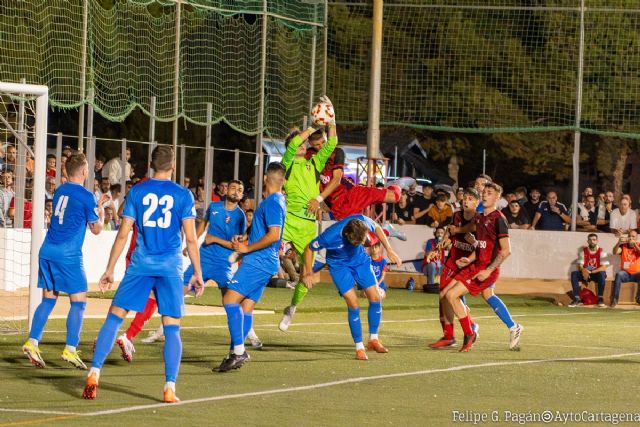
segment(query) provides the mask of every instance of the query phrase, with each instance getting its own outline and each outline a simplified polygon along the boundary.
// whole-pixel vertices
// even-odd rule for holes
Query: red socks
[[[138,335],[144,326],[147,321],[152,317],[155,312],[157,308],[157,303],[155,299],[149,298],[143,311],[136,314],[129,328],[127,329],[126,334],[127,338],[131,341]]]
[[[459,319],[462,328],[465,336],[468,336],[473,335],[472,325],[471,318],[468,314],[466,317],[462,318]]]

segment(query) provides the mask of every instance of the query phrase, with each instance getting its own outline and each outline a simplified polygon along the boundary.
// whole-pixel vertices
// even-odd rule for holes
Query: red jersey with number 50
[[[451,269],[459,269],[455,261],[461,258],[470,256],[475,250],[474,246],[468,243],[464,238],[465,234],[463,232],[450,237],[452,243],[445,265]],[[470,222],[475,220],[475,217],[470,220],[465,219],[462,211],[458,211],[453,214],[452,225],[460,228]]]
[[[508,224],[504,215],[499,210],[495,210],[486,215],[482,213],[476,215],[476,239],[478,243],[476,250],[476,262],[482,268],[486,268],[496,257],[500,249],[499,240],[501,238],[508,237]]]

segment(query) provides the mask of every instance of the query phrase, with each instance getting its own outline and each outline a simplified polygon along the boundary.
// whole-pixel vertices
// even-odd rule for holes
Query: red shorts
[[[355,186],[343,192],[338,199],[331,199],[331,212],[336,220],[340,220],[348,216],[361,213],[367,207],[373,204],[384,203],[388,189],[383,188],[359,186]]]
[[[472,277],[485,268],[474,263],[460,271],[460,273],[455,276],[455,280],[459,281],[468,289],[470,294],[474,296],[480,294],[483,290],[488,288],[495,284],[499,277],[499,269],[495,269],[485,281],[481,281]]]
[[[443,267],[442,272],[440,278],[439,290],[445,289],[459,273],[461,271],[457,268],[451,268],[445,264]]]

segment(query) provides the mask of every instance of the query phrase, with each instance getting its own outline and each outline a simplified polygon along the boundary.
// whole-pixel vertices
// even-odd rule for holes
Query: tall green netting
[[[152,98],[155,98],[155,119],[168,122],[181,116],[195,124],[215,123],[224,120],[239,131],[249,134],[259,133],[261,87],[264,80],[264,131],[273,135],[284,135],[290,127],[300,124],[303,116],[308,113],[311,90],[316,97],[321,93],[310,81],[311,67],[322,72],[323,48],[319,52],[314,65],[309,55],[314,42],[323,43],[324,39],[313,35],[322,34],[325,12],[325,1],[307,0],[181,0],[181,19],[177,21],[177,2],[173,0],[73,0],[28,1],[0,0],[0,53],[4,59],[0,64],[0,80],[44,84],[49,86],[51,105],[66,108],[76,108],[84,103],[91,103],[97,112],[109,120],[120,121],[138,107],[150,115]],[[83,64],[83,13],[86,4],[87,18],[85,77],[86,91],[82,92]],[[268,54],[264,64],[262,59],[263,29],[266,24],[268,38],[264,40]],[[180,52],[176,57],[176,35],[179,30]],[[178,86],[178,110],[174,104],[176,81]],[[207,121],[207,103],[212,105],[212,117]],[[313,82],[324,80],[316,75]]]
[[[391,0],[384,3],[381,99],[381,124],[438,130],[482,132],[575,130],[578,89],[580,34],[580,0]],[[581,131],[639,136],[640,78],[640,2],[629,0],[585,0],[585,47]],[[367,120],[372,6],[368,1],[348,0],[329,3],[328,87],[343,123],[361,124]]]

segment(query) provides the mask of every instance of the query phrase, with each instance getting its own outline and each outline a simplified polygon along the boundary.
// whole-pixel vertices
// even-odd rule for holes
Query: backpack
[[[580,294],[580,298],[584,305],[594,305],[598,303],[598,298],[594,293],[593,291],[586,287],[585,287],[581,290]]]

